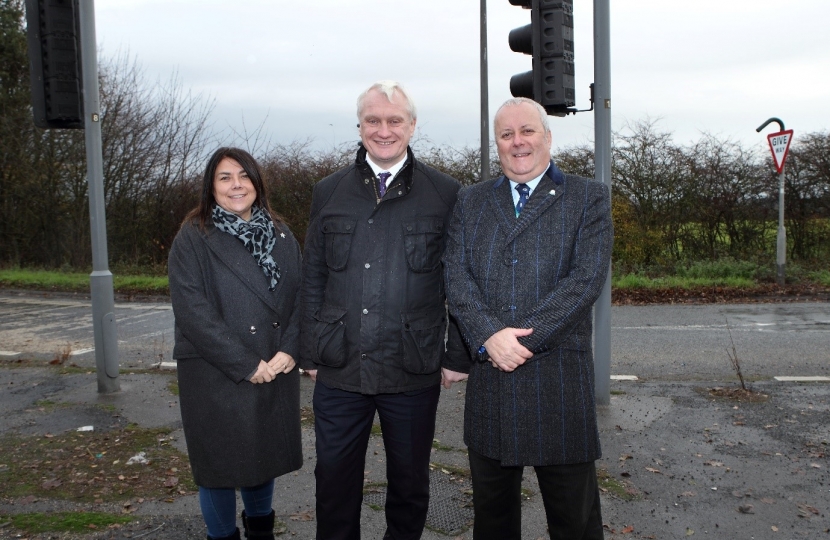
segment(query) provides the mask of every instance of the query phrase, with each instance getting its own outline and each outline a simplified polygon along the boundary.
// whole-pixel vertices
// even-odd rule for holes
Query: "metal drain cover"
[[[456,535],[464,532],[472,525],[474,514],[472,504],[472,486],[469,478],[445,473],[438,469],[432,469],[430,473],[430,498],[426,526],[430,529],[446,535]],[[364,504],[380,507],[385,505],[386,487],[379,487],[369,493],[365,493],[363,497]]]

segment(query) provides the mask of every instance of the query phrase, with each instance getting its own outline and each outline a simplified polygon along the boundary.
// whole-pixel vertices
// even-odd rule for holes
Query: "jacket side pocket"
[[[591,351],[592,343],[592,335],[585,335],[577,333],[573,333],[566,337],[560,345],[560,348],[567,350],[580,351]]]
[[[401,313],[402,325],[403,365],[404,371],[414,374],[427,374],[436,372],[439,368],[445,347],[446,321],[446,311],[442,308],[427,312]]]
[[[314,316],[314,325],[313,334],[316,345],[315,350],[316,355],[315,362],[329,367],[341,367],[346,363],[347,357],[346,352],[345,329],[346,325],[344,320],[347,310],[339,307],[323,304]]]

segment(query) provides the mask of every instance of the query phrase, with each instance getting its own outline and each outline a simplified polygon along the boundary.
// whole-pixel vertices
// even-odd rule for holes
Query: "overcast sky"
[[[392,78],[401,81],[415,99],[419,112],[417,137],[456,147],[479,145],[479,0],[95,0],[97,40],[103,58],[127,53],[139,62],[149,80],[167,80],[176,72],[185,87],[215,102],[212,120],[218,129],[241,129],[243,119],[249,130],[263,122],[273,141],[282,143],[310,139],[318,149],[357,140],[355,97],[373,81]],[[777,130],[774,124],[758,135],[754,129],[771,116],[780,117],[795,134],[830,130],[830,0],[698,0],[690,3],[667,0],[620,0],[611,2],[612,126],[615,131],[636,120],[659,118],[659,128],[673,132],[678,143],[691,142],[704,131],[766,148],[766,134]],[[509,78],[530,68],[530,57],[510,51],[506,38],[511,29],[529,23],[529,12],[502,0],[488,0],[490,117],[509,96]],[[589,108],[589,85],[593,80],[593,1],[574,0],[577,108]],[[555,147],[593,142],[593,113],[551,119]]]

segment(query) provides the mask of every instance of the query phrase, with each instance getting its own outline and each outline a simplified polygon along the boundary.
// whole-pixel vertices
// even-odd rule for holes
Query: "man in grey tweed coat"
[[[592,307],[607,276],[613,237],[608,189],[600,183],[560,172],[550,160],[551,138],[545,110],[531,99],[510,99],[495,113],[494,128],[500,161],[505,176],[461,190],[450,226],[444,260],[448,303],[473,357],[467,386],[464,439],[469,449],[475,513],[474,540],[521,540],[521,480],[524,466],[534,466],[544,502],[551,539],[603,539],[595,460],[601,456],[595,409],[592,345]],[[443,369],[444,386],[466,378],[467,374]]]

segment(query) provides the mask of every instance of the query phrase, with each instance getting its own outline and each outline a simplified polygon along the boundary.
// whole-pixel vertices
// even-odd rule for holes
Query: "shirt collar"
[[[538,185],[541,179],[546,173],[550,167],[550,163],[547,168],[538,176],[532,180],[525,183],[530,189],[528,196],[530,196]],[[508,179],[510,184],[511,190],[515,192],[516,186],[520,184],[513,181]]]
[[[398,162],[392,166],[388,168],[383,168],[373,162],[367,152],[366,161],[369,165],[376,177],[382,172],[386,171],[391,173],[391,177],[387,180],[387,184],[396,177],[405,164],[408,156],[405,154],[403,158]]]

